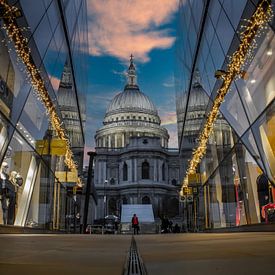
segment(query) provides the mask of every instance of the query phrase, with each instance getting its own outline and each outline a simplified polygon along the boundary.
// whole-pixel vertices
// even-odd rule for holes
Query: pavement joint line
[[[125,275],[148,275],[145,265],[142,259],[138,250],[136,242],[134,236],[132,236],[129,252],[128,251],[124,267],[122,274]]]

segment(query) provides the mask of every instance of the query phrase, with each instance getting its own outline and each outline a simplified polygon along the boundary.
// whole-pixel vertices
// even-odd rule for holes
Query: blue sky
[[[178,0],[153,0],[149,1],[145,0],[134,1],[128,0],[122,0],[118,1],[110,0],[99,1],[95,0],[88,0],[89,20],[89,41],[90,45],[89,76],[89,88],[87,98],[86,149],[87,150],[94,148],[94,139],[95,131],[102,126],[105,111],[110,101],[115,95],[123,90],[126,80],[124,75],[129,65],[129,57],[132,52],[138,75],[138,84],[142,92],[148,95],[157,108],[163,124],[168,130],[171,137],[169,147],[177,147],[174,80],[174,49],[176,33],[177,10],[178,4]]]

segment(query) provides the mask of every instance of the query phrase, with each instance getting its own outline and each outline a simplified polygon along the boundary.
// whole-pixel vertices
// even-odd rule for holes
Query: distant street
[[[275,274],[275,233],[234,233],[232,234],[178,234],[156,235],[142,235],[135,237],[139,253],[149,274],[221,274]],[[131,241],[131,236],[125,235],[0,235],[0,274],[118,274],[122,273]]]

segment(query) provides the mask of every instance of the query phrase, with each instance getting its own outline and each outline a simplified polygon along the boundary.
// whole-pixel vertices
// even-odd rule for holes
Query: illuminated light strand
[[[252,58],[254,50],[257,46],[255,38],[258,37],[261,30],[265,29],[266,25],[271,19],[273,15],[271,4],[271,0],[263,0],[258,6],[251,18],[252,19],[246,20],[247,24],[246,26],[241,26],[245,29],[240,34],[241,41],[238,48],[229,59],[229,63],[227,67],[227,71],[222,75],[223,83],[220,89],[218,90],[217,95],[213,103],[213,106],[208,115],[204,127],[199,136],[199,144],[192,154],[192,158],[189,163],[182,185],[180,194],[184,195],[184,188],[188,186],[188,179],[189,175],[195,174],[197,166],[201,161],[206,152],[208,139],[213,131],[214,123],[218,115],[220,107],[226,95],[227,94],[234,79],[240,77],[242,73],[242,69]]]
[[[16,7],[8,5],[5,0],[0,0],[0,7],[2,7],[2,16],[4,23],[2,27],[6,32],[9,40],[13,42],[15,50],[18,56],[26,67],[27,75],[30,81],[33,88],[37,95],[39,100],[43,103],[46,109],[51,122],[53,128],[56,132],[59,139],[66,141],[66,148],[65,159],[64,161],[68,168],[71,170],[77,169],[77,166],[73,159],[73,154],[70,148],[70,144],[69,140],[66,135],[65,130],[62,126],[61,121],[57,113],[55,106],[50,97],[45,86],[45,84],[31,56],[31,51],[28,45],[28,39],[22,35],[22,30],[18,26],[16,22],[16,18],[15,14],[18,10]],[[80,186],[81,181],[79,178],[78,183]]]

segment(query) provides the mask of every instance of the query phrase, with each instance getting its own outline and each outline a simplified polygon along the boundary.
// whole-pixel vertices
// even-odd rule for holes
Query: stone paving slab
[[[131,242],[131,236],[113,235],[31,235],[0,235],[0,274],[40,274],[107,274],[121,274]]]
[[[275,274],[275,233],[248,233],[216,234],[212,233],[204,234],[179,234],[145,235],[135,236],[138,249],[149,275],[175,275],[220,274],[227,275]],[[131,243],[131,235],[36,235],[13,235],[0,235],[0,274],[30,274],[48,274],[52,275],[57,274],[100,274],[121,275]]]
[[[174,275],[181,274],[187,275],[216,274],[230,275],[235,274],[241,275],[264,274],[275,274],[275,233],[235,233],[231,234],[179,234],[149,235],[136,237],[137,245],[149,275],[172,274]]]

